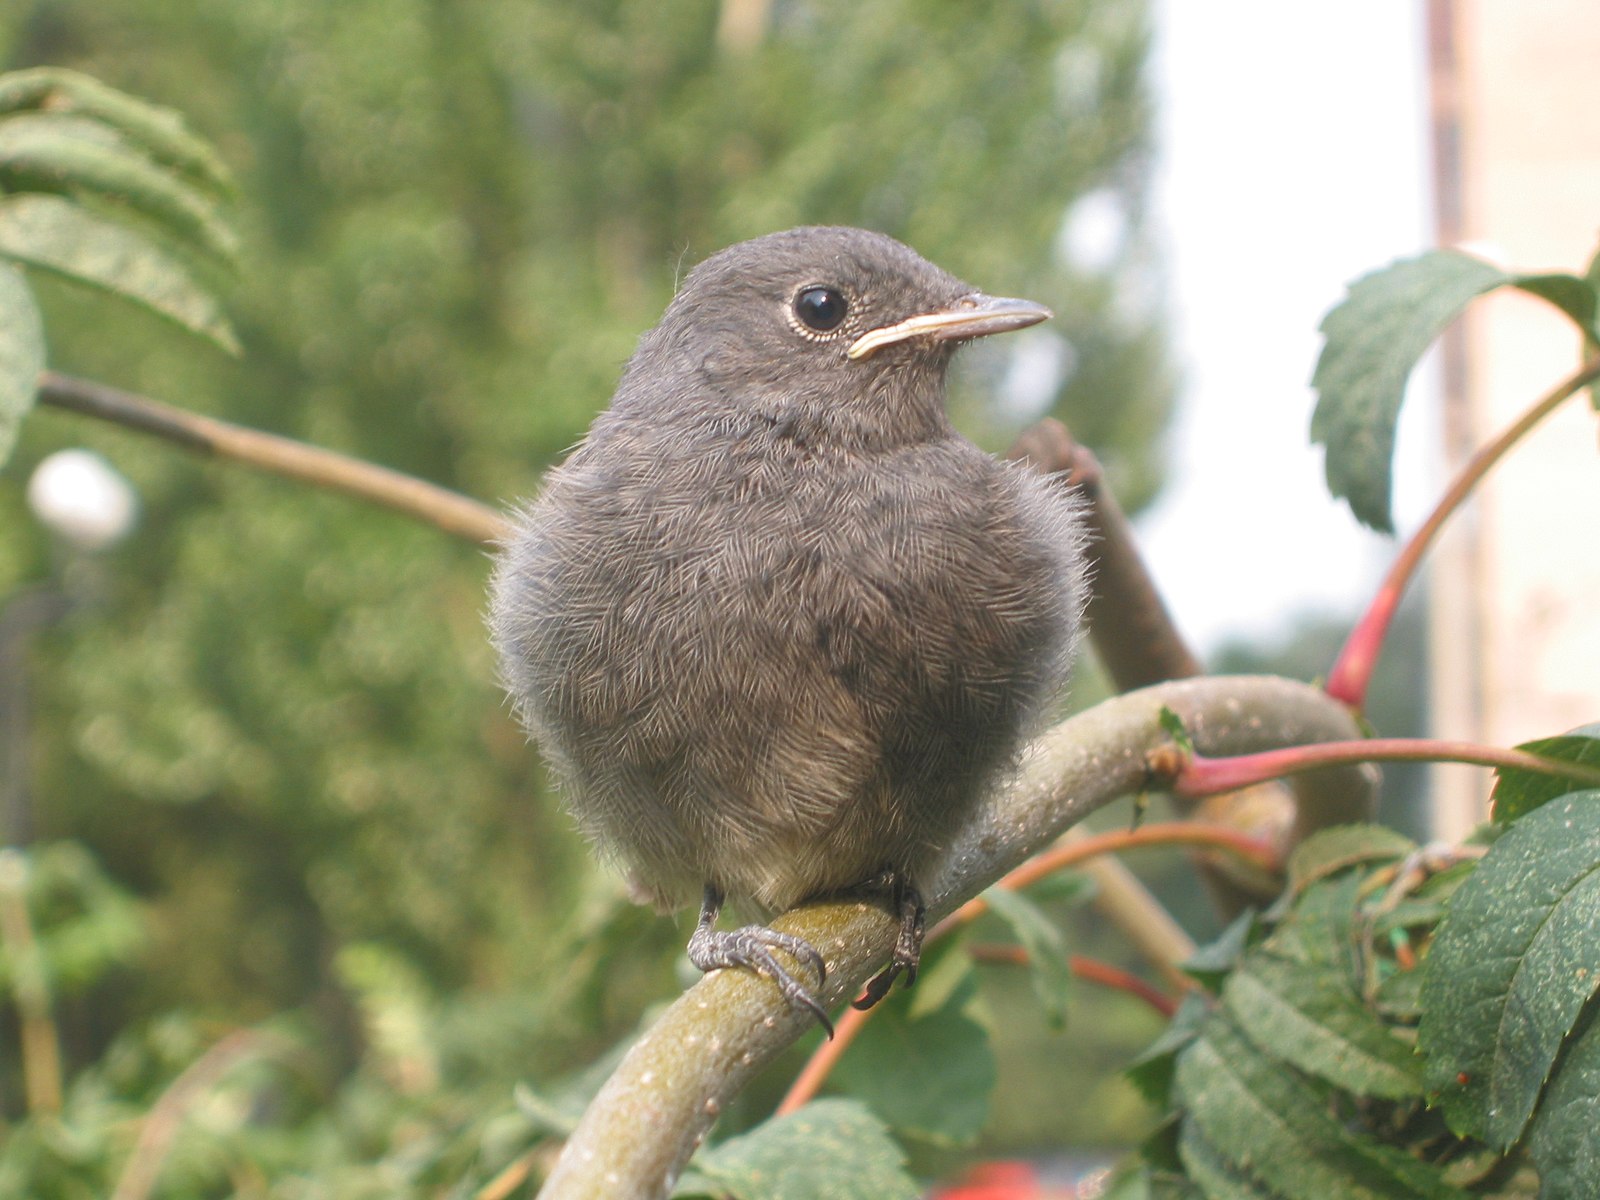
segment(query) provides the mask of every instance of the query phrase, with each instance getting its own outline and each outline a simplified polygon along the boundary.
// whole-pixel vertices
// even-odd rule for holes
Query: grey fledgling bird
[[[881,998],[901,970],[914,980],[924,925],[919,884],[986,789],[1008,768],[1033,720],[1066,681],[1085,593],[1082,537],[1073,497],[1053,483],[987,455],[955,431],[943,408],[946,368],[962,341],[1043,322],[1051,313],[1033,302],[984,296],[889,237],[859,229],[811,227],[770,235],[725,249],[697,266],[627,365],[612,404],[517,519],[494,575],[490,621],[506,684],[520,715],[561,777],[572,814],[603,855],[626,869],[639,897],[666,909],[703,896],[688,955],[700,969],[749,966],[829,1024],[815,997],[772,953],[781,949],[823,979],[823,957],[801,939],[757,925],[720,933],[714,925],[726,896],[773,914],[810,899],[867,889],[889,897],[902,922],[893,960],[868,988],[866,1003]]]

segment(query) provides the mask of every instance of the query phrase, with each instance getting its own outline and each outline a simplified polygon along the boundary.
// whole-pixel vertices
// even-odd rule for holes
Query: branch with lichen
[[[984,890],[1092,811],[1149,785],[1148,755],[1171,742],[1160,720],[1163,707],[1177,714],[1198,752],[1233,756],[1310,742],[1353,739],[1360,734],[1347,710],[1313,687],[1272,677],[1221,677],[1166,683],[1113,698],[1060,724],[1029,747],[1015,780],[987,797],[925,888],[931,921],[942,918]],[[549,1200],[621,1195],[663,1197],[722,1110],[762,1068],[813,1026],[811,1015],[787,1004],[769,982],[745,970],[711,972],[682,995],[633,1047],[590,1105],[540,1195]],[[829,902],[796,909],[773,922],[774,927],[800,936],[824,953],[830,973],[820,996],[832,1008],[855,996],[866,978],[890,956],[899,921],[884,908],[857,902]],[[1367,819],[1375,796],[1376,774],[1370,767],[1346,765],[1322,771],[1319,808],[1298,814],[1305,829]]]

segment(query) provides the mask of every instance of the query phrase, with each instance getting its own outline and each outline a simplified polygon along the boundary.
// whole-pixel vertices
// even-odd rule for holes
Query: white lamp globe
[[[138,501],[131,484],[100,455],[80,448],[54,452],[38,464],[27,485],[27,500],[36,517],[54,533],[79,550],[91,553],[107,549],[132,531],[137,519]]]

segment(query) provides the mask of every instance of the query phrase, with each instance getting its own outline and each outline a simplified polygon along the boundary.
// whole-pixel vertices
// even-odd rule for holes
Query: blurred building
[[[1432,573],[1433,726],[1441,734],[1506,746],[1600,720],[1600,473],[1596,413],[1577,397],[1544,422],[1494,472],[1472,506],[1452,522],[1439,546]],[[1439,242],[1457,243],[1512,269],[1581,271],[1600,242],[1600,25],[1592,0],[1550,0],[1534,6],[1505,0],[1428,0]],[[1568,374],[1578,362],[1578,340],[1569,322],[1541,302],[1519,294],[1497,294],[1474,308],[1445,354],[1445,454],[1452,470]],[[1436,783],[1436,834],[1452,841],[1483,819],[1486,789],[1481,771],[1441,767]]]

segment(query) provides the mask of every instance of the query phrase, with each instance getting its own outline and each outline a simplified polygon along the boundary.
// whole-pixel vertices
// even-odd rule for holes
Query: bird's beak
[[[1028,327],[1051,318],[1052,311],[1034,301],[972,293],[941,309],[908,317],[894,324],[870,330],[859,337],[848,347],[847,356],[853,360],[865,359],[881,348],[913,338],[922,337],[943,341],[965,340]]]

